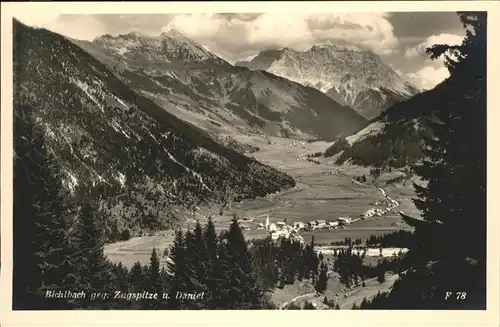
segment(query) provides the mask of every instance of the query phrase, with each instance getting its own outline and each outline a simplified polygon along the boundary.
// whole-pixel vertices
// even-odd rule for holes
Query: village
[[[399,202],[388,196],[384,189],[378,188],[385,200],[371,202],[371,204],[379,208],[372,208],[367,210],[358,217],[354,218],[348,216],[335,218],[329,221],[323,219],[313,220],[306,223],[300,221],[296,221],[290,224],[287,223],[287,219],[273,223],[270,222],[269,214],[252,218],[248,217],[244,217],[239,220],[242,230],[264,230],[271,236],[272,240],[277,241],[281,238],[296,240],[302,243],[306,242],[300,234],[301,231],[312,232],[318,230],[332,230],[345,228],[355,222],[375,217],[381,217],[392,212],[394,214],[396,213],[395,208],[399,206]],[[261,219],[265,216],[265,222],[254,223],[253,228],[248,225],[253,222],[258,219]],[[359,183],[357,180],[353,179],[353,183]]]

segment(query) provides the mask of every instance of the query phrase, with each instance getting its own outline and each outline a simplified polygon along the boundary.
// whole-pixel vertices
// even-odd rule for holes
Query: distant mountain
[[[139,93],[149,98],[169,112],[215,135],[238,133],[250,134],[257,133],[298,138],[325,138],[330,139],[355,132],[367,124],[367,120],[347,106],[341,105],[317,90],[266,72],[254,71],[241,67],[235,67],[175,30],[154,37],[132,33],[113,37],[108,35],[96,38],[93,42],[71,40],[106,65],[124,82]]]
[[[133,233],[166,227],[180,217],[181,208],[193,208],[203,202],[224,202],[228,199],[259,196],[295,186],[294,180],[287,175],[227,148],[214,141],[204,132],[169,113],[150,100],[136,93],[119,80],[99,61],[63,37],[44,29],[33,29],[14,20],[14,109],[15,119],[22,119],[27,114],[34,114],[37,123],[45,133],[45,146],[57,157],[57,162],[65,176],[63,185],[76,196],[92,187],[105,197],[104,209],[107,213],[106,232],[108,239],[116,239],[124,229],[130,229]],[[197,50],[196,60],[217,60],[194,46],[187,51],[183,43],[177,50],[186,55],[175,57],[192,61]]]
[[[373,119],[386,109],[395,103],[409,98],[420,92],[380,59],[376,54],[369,50],[343,42],[338,41],[334,43],[329,41],[323,44],[318,44],[303,52],[296,51],[288,48],[277,50],[264,51],[249,61],[238,62],[234,65],[247,67],[253,70],[263,70],[305,85],[313,87],[325,93],[340,104],[349,106],[368,119]]]
[[[420,93],[408,100],[397,103],[388,109],[369,125],[361,131],[346,138],[341,138],[335,141],[325,153],[326,156],[337,156],[336,161],[340,164],[348,161],[356,165],[401,168],[411,165],[422,159],[423,137],[432,137],[432,131],[428,126],[428,122],[434,119],[433,112],[439,108],[442,101],[446,101],[451,96],[457,97],[464,96],[463,91],[459,91],[460,85],[456,85],[447,79],[433,89]]]

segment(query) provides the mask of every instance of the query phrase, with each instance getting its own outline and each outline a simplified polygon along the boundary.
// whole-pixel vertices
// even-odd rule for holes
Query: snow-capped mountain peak
[[[123,35],[112,36],[108,34],[97,38],[93,42],[103,47],[108,51],[122,55],[135,56],[142,56],[147,55],[149,59],[152,59],[169,63],[181,62],[182,63],[212,63],[226,64],[225,61],[207,50],[175,29],[171,29],[156,36],[148,36],[137,32],[133,32]]]
[[[180,39],[188,39],[186,36],[179,31],[174,28],[172,28],[162,32],[160,36],[162,37],[166,37]]]
[[[276,75],[281,76],[304,85],[316,88],[327,94],[339,103],[350,106],[369,119],[376,117],[384,110],[396,102],[406,99],[416,94],[419,91],[379,58],[380,57],[371,51],[359,45],[351,44],[344,41],[329,40],[319,44],[315,44],[308,50],[303,52],[287,49],[263,51],[249,62],[239,62],[235,64],[258,70],[265,70]]]

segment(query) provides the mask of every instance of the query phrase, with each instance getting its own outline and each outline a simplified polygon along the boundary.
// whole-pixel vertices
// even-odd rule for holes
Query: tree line
[[[367,239],[366,244],[368,246],[393,247],[407,248],[411,247],[413,239],[413,232],[405,230],[400,230],[382,235],[372,235]]]

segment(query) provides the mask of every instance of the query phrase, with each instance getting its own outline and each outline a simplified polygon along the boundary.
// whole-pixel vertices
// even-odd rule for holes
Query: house
[[[273,232],[271,235],[272,240],[276,240],[280,238],[281,237],[289,238],[290,237],[290,233],[288,231],[284,230],[280,230]]]
[[[272,233],[278,230],[277,229],[277,228],[275,224],[273,223],[272,222],[269,226],[269,231]]]
[[[283,228],[286,224],[285,222],[279,221],[281,222],[276,222],[276,226],[279,228]]]
[[[338,220],[339,224],[340,224],[344,225],[349,224],[351,223],[351,219],[348,217],[339,217]]]
[[[295,222],[294,224],[294,228],[295,228],[299,230],[305,228],[305,224],[304,223],[299,221],[300,222]]]
[[[328,226],[335,227],[339,225],[339,222],[337,221],[333,221],[328,223],[330,225]]]
[[[309,221],[308,224],[309,227],[315,227],[317,225],[316,221]]]
[[[371,210],[367,210],[363,215],[363,218],[368,218],[373,217],[374,213],[374,210],[373,209],[369,209]]]
[[[322,226],[326,225],[326,220],[316,220],[316,223],[318,227],[322,227]]]

